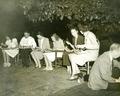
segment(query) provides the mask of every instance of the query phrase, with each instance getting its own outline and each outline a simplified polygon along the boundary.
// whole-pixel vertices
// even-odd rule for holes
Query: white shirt
[[[88,49],[99,49],[99,42],[97,40],[96,36],[94,35],[95,34],[89,31],[87,31],[84,33],[85,39],[85,44],[81,45],[79,45],[80,48],[84,48],[84,47]]]
[[[64,50],[64,44],[62,39],[58,39],[60,40],[53,41],[53,49],[58,50]]]
[[[18,42],[16,38],[13,38],[12,41],[11,47],[14,48],[18,46]]]
[[[29,47],[35,48],[37,45],[33,37],[29,36],[28,38],[23,37],[20,42],[20,46]]]
[[[6,40],[5,44],[9,47],[7,48],[11,48],[11,45],[12,41],[10,40]]]
[[[109,54],[111,62],[112,62],[113,58],[110,52],[109,53]]]
[[[44,38],[40,39],[38,39],[38,44],[41,49],[43,48],[43,42]]]

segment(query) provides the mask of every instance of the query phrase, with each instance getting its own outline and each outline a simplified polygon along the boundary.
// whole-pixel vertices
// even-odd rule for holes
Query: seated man
[[[29,62],[30,64],[29,60],[29,57],[32,50],[33,49],[37,47],[35,46],[37,46],[35,41],[33,37],[30,36],[30,33],[26,32],[24,32],[24,36],[21,40],[20,43],[20,47],[19,45],[20,49],[20,53],[22,60],[23,67],[29,67]]]
[[[44,53],[45,63],[46,63],[46,68],[44,70],[53,70],[52,63],[53,61],[55,61],[55,52],[54,52],[55,50],[63,51],[64,50],[64,43],[63,43],[63,40],[57,34],[54,34],[51,36],[51,38],[53,42],[53,49],[51,51]],[[57,57],[62,58],[63,52],[57,52]],[[52,51],[53,51],[53,52]]]
[[[89,78],[88,87],[92,89],[93,90],[107,89],[107,88],[109,89],[108,85],[110,84],[107,83],[111,83],[110,85],[113,84],[111,85],[116,85],[115,83],[120,83],[120,79],[116,79],[112,77],[112,67],[115,66],[120,68],[120,63],[119,63],[113,60],[115,59],[119,57],[120,57],[120,44],[117,44],[115,43],[110,46],[110,51],[106,52],[105,52],[100,56],[99,57],[95,62],[93,65],[92,69],[91,70]],[[113,87],[111,88],[112,90],[117,89],[117,86],[119,87],[118,90],[120,90],[120,84],[117,84],[119,85]]]
[[[78,75],[76,75],[80,73],[79,67],[78,69],[78,65],[81,66],[82,66],[88,61],[93,61],[98,57],[99,49],[99,44],[95,35],[95,34],[89,31],[88,30],[87,26],[82,26],[80,30],[81,30],[80,33],[83,34],[85,39],[84,44],[80,45],[81,44],[76,44],[75,46],[76,50],[75,48],[74,51],[75,49],[74,53],[69,54],[69,58],[71,63],[72,69],[72,74],[70,78],[70,80],[74,80],[74,79],[78,78]],[[71,32],[74,36],[73,32],[74,34],[74,30],[71,30]],[[78,50],[76,51],[77,48],[78,49],[80,50]]]
[[[42,36],[41,33],[39,33],[37,34],[38,42],[38,48],[34,50],[31,52],[31,56],[32,56],[36,64],[36,68],[37,67],[41,68],[41,65],[40,60],[43,59],[43,52],[48,49],[50,49],[49,39]]]

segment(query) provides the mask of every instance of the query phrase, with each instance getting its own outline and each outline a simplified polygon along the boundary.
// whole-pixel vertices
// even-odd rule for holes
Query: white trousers
[[[95,61],[98,56],[98,52],[100,51],[96,50],[92,50],[92,51],[87,50],[85,51],[84,51],[78,54],[73,53],[69,54],[69,58],[71,63],[72,69],[72,75],[74,75],[80,73],[80,71],[78,65],[83,66],[86,62],[91,61]]]

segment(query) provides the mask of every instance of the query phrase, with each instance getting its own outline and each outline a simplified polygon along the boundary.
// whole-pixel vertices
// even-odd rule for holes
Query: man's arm
[[[118,67],[120,70],[120,62],[116,60],[113,60],[114,67]]]
[[[30,39],[32,40],[31,44],[32,42],[32,47],[35,48],[37,47],[37,45],[34,39],[35,38]]]
[[[110,65],[111,61],[107,58],[106,57],[104,58],[103,56],[102,61],[101,59],[99,63],[101,64],[99,64],[100,74],[101,76],[100,77],[104,80],[110,83],[115,83],[115,79],[111,76],[112,74],[112,70],[111,69],[112,65]]]
[[[24,39],[23,37],[20,41],[20,42],[19,46],[23,46],[24,44]]]
[[[104,67],[101,68],[101,76],[103,80],[104,78],[104,80],[109,82],[110,83],[120,83],[120,78],[118,79],[116,79],[111,76],[112,74],[112,70],[109,70],[110,67],[106,66],[108,64],[105,64],[103,65]],[[105,66],[104,66],[104,65],[105,65]]]
[[[44,40],[46,41],[46,49],[50,49],[50,44],[49,39]]]

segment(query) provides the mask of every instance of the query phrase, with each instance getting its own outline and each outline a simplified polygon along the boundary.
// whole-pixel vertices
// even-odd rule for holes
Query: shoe
[[[38,68],[41,68],[41,66],[38,66]]]
[[[39,66],[37,65],[34,67],[37,68]]]
[[[42,70],[51,71],[54,69],[52,68],[45,68]]]
[[[81,78],[79,77],[77,81],[78,81],[79,84],[83,84],[84,82],[83,78]]]
[[[54,68],[49,68],[48,71],[52,71],[53,69]]]
[[[40,65],[39,63],[38,68],[41,68],[41,64]]]
[[[3,66],[6,67],[7,67],[7,63],[4,63]]]
[[[72,76],[68,79],[71,80],[77,80],[78,78],[78,76]]]
[[[48,68],[44,68],[43,70],[48,70]]]
[[[7,67],[10,67],[11,65],[11,63],[7,63]]]

